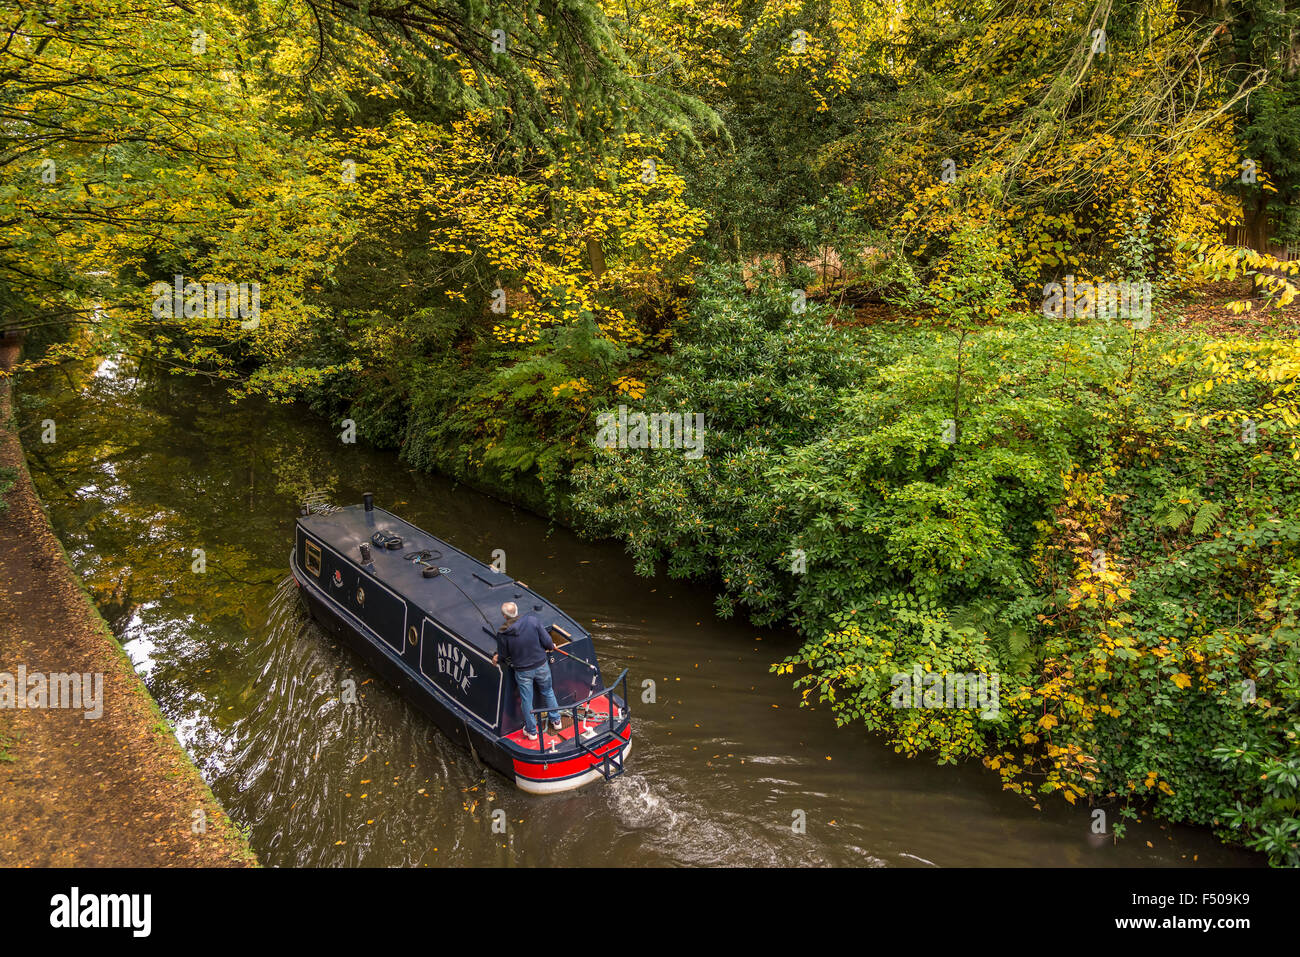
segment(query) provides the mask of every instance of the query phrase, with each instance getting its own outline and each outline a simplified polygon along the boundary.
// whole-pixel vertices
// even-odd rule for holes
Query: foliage
[[[0,191],[0,294],[14,325],[35,329],[51,323],[85,331],[51,350],[48,361],[114,350],[231,371],[242,354],[280,355],[317,317],[309,299],[317,268],[348,225],[338,220],[336,174],[329,150],[310,139],[291,141],[288,130],[266,119],[262,97],[248,93],[249,78],[231,52],[245,24],[234,10],[216,5],[185,20],[161,0],[106,0],[92,5],[58,2],[24,7],[0,58],[4,87],[0,163],[8,174]],[[149,286],[180,274],[196,282],[259,282],[263,320],[247,328],[240,317],[181,316],[163,326],[151,315]]]
[[[1236,109],[1243,143],[1242,154],[1267,175],[1254,184],[1242,183],[1237,186],[1244,208],[1251,220],[1264,222],[1263,236],[1279,245],[1295,245],[1300,235],[1300,212],[1295,201],[1300,179],[1300,84],[1295,55],[1295,36],[1300,24],[1300,10],[1265,0],[1238,0],[1238,15],[1227,19],[1219,48],[1226,76],[1247,81],[1259,71],[1267,71],[1268,83],[1250,97],[1238,102]],[[1213,9],[1196,11],[1208,20],[1214,17]],[[1191,8],[1207,6],[1187,4]]]
[[[1041,618],[1048,631],[1044,681],[1015,692],[1029,712],[1021,722],[1021,744],[1043,745],[1043,755],[1028,762],[1009,751],[992,762],[1009,782],[1033,764],[1047,789],[1070,789],[1124,802],[1150,800],[1161,816],[1216,826],[1226,835],[1246,822],[1230,813],[1245,790],[1253,793],[1250,840],[1280,863],[1295,852],[1264,837],[1283,822],[1286,810],[1253,784],[1252,761],[1287,760],[1295,716],[1295,569],[1300,558],[1300,472],[1277,438],[1261,431],[1257,443],[1243,442],[1235,429],[1183,431],[1174,422],[1187,414],[1174,378],[1154,384],[1167,390],[1159,426],[1128,435],[1126,461],[1079,480],[1072,511],[1057,516],[1058,538],[1044,556],[1044,586],[1058,593],[1057,608]],[[1104,561],[1098,562],[1093,548],[1102,547]],[[1156,387],[1145,398],[1158,403]]]
[[[999,668],[996,652],[984,634],[971,625],[958,623],[934,598],[910,592],[880,593],[869,607],[837,616],[823,639],[810,641],[796,656],[776,666],[777,673],[793,674],[799,664],[813,667],[817,674],[802,676],[795,684],[803,684],[802,699],[806,702],[811,694],[831,705],[841,726],[854,720],[883,735],[898,751],[910,756],[933,751],[940,764],[983,755],[995,716],[986,721],[974,706],[946,712],[939,721],[930,707],[899,707],[892,690],[898,686],[897,676],[909,676],[917,666],[927,675],[996,675]]]
[[[1220,187],[1238,168],[1226,112],[1241,92],[1196,70],[1212,27],[1181,25],[1167,6],[1078,2],[976,5],[948,22],[909,17],[893,43],[905,50],[927,51],[896,72],[897,91],[869,104],[870,114],[834,149],[861,173],[856,183],[864,213],[889,223],[896,245],[926,260],[944,255],[949,237],[967,226],[1001,222],[999,236],[1020,285],[1030,287],[1071,272],[1081,277],[1136,278],[1115,274],[1132,266],[1123,248],[1136,223],[1147,219],[1153,241],[1148,266],[1184,283],[1187,264],[1176,248],[1184,239],[1218,232],[1239,207]],[[933,58],[939,49],[952,50],[950,58]]]
[[[431,250],[445,262],[440,291],[450,300],[483,310],[493,289],[499,289],[494,330],[503,341],[530,342],[548,325],[569,323],[584,313],[594,316],[603,335],[616,341],[642,343],[647,334],[628,313],[628,306],[670,298],[675,272],[704,226],[704,216],[682,204],[683,179],[657,155],[653,142],[631,135],[625,138],[623,156],[593,167],[571,152],[560,155],[538,176],[500,171],[484,114],[473,114],[444,127],[416,124],[400,114],[383,129],[359,131],[355,152],[368,157],[359,175],[363,188],[352,214],[365,221],[390,221],[416,207],[429,228]]]
[[[1294,458],[1300,458],[1300,352],[1300,343],[1295,340],[1265,339],[1247,340],[1228,339],[1201,343],[1199,349],[1174,353],[1166,360],[1173,365],[1180,365],[1193,355],[1201,377],[1183,391],[1182,398],[1210,397],[1214,393],[1253,398],[1253,408],[1208,408],[1198,416],[1188,415],[1181,421],[1184,426],[1198,424],[1203,427],[1212,421],[1229,422],[1245,430],[1258,430],[1260,425],[1275,429],[1279,437],[1286,440]]]
[[[591,465],[574,474],[574,507],[593,532],[625,538],[641,572],[648,573],[665,558],[669,575],[678,577],[717,573],[725,586],[718,613],[728,616],[738,601],[750,606],[760,621],[776,621],[786,610],[781,594],[789,589],[790,505],[769,492],[767,474],[772,455],[789,444],[805,441],[826,427],[836,408],[836,394],[865,372],[864,360],[829,326],[826,311],[815,303],[797,312],[791,290],[771,275],[760,276],[752,294],[734,271],[715,268],[705,272],[693,311],[659,370],[647,372],[647,392],[642,402],[627,401],[628,409],[704,416],[706,453],[696,460],[675,449],[611,449],[598,451]]]

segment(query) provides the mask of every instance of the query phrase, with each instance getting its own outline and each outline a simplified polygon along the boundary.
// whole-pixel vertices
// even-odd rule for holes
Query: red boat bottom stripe
[[[571,759],[549,762],[549,766],[543,768],[543,762],[522,761],[516,758],[513,762],[515,772],[517,776],[533,780],[547,780],[564,778],[590,770],[599,761],[585,754]],[[620,732],[623,741],[612,741],[596,749],[598,755],[603,755],[613,750],[621,748],[630,741],[631,729],[630,725]]]

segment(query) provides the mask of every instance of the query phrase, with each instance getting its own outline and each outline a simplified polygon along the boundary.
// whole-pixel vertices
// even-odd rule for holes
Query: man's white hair
[[[515,602],[506,602],[501,605],[501,611],[505,618],[510,619],[518,618],[518,608]]]

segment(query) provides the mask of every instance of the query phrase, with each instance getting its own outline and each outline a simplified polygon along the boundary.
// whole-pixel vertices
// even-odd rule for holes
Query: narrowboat
[[[297,520],[291,571],[309,613],[324,628],[348,644],[449,736],[471,750],[478,760],[514,781],[523,791],[541,794],[570,790],[599,779],[610,780],[622,774],[632,741],[625,669],[614,682],[604,683],[591,636],[579,623],[524,585],[387,511],[374,507],[373,493],[365,493],[362,504],[342,507],[314,504],[304,506]],[[538,731],[536,741],[525,738],[521,699],[508,663],[493,664],[503,602],[516,602],[521,616],[533,613],[550,633],[557,649],[548,653],[556,696],[564,716],[562,731],[554,733],[537,699]]]

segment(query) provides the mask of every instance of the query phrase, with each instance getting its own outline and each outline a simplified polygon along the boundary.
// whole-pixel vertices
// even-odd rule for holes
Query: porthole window
[[[365,605],[365,593],[363,587],[358,587],[356,594],[356,598],[358,605]]]
[[[413,647],[418,646],[418,636],[417,629],[412,625],[408,630],[408,638],[409,644]]]

